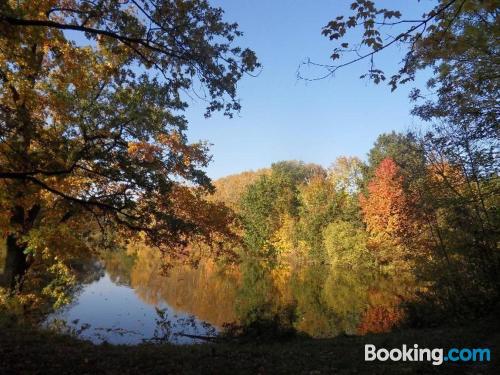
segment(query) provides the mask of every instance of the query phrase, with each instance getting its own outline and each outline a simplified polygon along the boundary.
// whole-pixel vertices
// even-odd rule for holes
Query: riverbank
[[[495,373],[498,369],[498,345],[500,337],[500,323],[496,315],[466,326],[401,331],[384,334],[326,339],[314,339],[300,338],[274,343],[247,343],[243,344],[225,343],[184,346],[160,345],[114,346],[105,344],[97,346],[71,337],[9,325],[2,327],[0,334],[0,374],[192,374],[280,374],[327,374],[336,373],[344,374],[365,373],[369,374],[406,373],[410,374],[445,373],[482,374]],[[421,347],[437,348],[464,347],[474,347],[491,348],[491,362],[459,364],[444,363],[439,367],[428,363],[408,362],[364,362],[364,344],[374,344],[378,348],[393,348],[416,343]]]

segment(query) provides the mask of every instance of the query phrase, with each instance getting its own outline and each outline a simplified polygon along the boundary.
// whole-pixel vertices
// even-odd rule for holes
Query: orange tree
[[[380,264],[391,265],[403,269],[411,265],[411,260],[415,254],[410,253],[415,249],[421,226],[419,216],[415,209],[415,198],[404,190],[404,180],[396,163],[390,158],[384,158],[376,170],[374,176],[368,185],[368,196],[360,194],[360,203],[364,221],[369,235],[368,246],[374,253]]]

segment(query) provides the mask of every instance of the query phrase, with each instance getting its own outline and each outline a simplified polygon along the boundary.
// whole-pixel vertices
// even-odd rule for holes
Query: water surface
[[[74,302],[51,315],[45,324],[54,326],[61,331],[68,331],[98,344],[104,341],[114,344],[135,344],[143,342],[168,342],[178,344],[202,342],[201,337],[212,337],[222,331],[226,324],[236,324],[243,327],[253,326],[256,321],[263,326],[276,325],[315,337],[331,337],[341,334],[361,334],[387,331],[396,326],[404,317],[399,307],[400,302],[411,286],[400,279],[395,281],[364,269],[340,269],[326,264],[272,264],[256,260],[247,260],[236,266],[221,265],[211,260],[203,260],[197,268],[180,264],[171,269],[167,276],[161,271],[159,255],[151,249],[144,248],[139,250],[132,256],[122,253],[113,254],[104,260],[105,269],[87,280],[75,297]]]
[[[83,339],[89,340],[97,344],[105,341],[112,344],[136,344],[144,342],[169,342],[177,344],[188,344],[203,341],[193,336],[215,336],[217,328],[187,313],[175,310],[165,301],[161,300],[154,304],[147,303],[138,296],[136,291],[131,286],[121,285],[111,280],[110,275],[106,272],[101,278],[83,287],[72,304],[61,309],[48,318],[46,324],[54,326],[59,325],[61,330],[71,331]]]

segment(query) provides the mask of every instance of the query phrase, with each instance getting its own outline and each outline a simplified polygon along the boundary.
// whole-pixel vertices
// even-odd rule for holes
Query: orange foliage
[[[368,196],[360,195],[360,204],[369,236],[368,246],[376,255],[380,263],[386,264],[408,259],[408,245],[417,233],[419,224],[416,219],[414,210],[415,200],[410,194],[405,192],[403,186],[403,179],[398,167],[391,158],[386,158],[381,162],[368,186]]]
[[[388,332],[399,324],[402,320],[404,316],[403,312],[400,308],[383,306],[373,306],[366,310],[358,326],[357,331],[359,335],[364,335],[368,333],[377,333]]]
[[[240,212],[240,200],[246,191],[249,185],[254,183],[263,175],[270,174],[270,169],[260,169],[255,171],[248,171],[237,174],[224,177],[218,179],[213,182],[216,190],[211,199],[211,200],[224,203],[236,212]]]

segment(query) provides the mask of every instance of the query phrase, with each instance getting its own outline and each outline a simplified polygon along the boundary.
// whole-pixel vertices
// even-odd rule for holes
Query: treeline
[[[498,176],[495,170],[496,160],[478,152],[459,159],[459,146],[434,134],[420,137],[410,134],[382,134],[369,152],[366,163],[355,157],[340,157],[328,168],[295,161],[286,161],[273,164],[270,169],[236,175],[215,182],[216,187],[222,186],[214,198],[230,203],[239,216],[239,231],[243,244],[240,254],[243,258],[260,259],[273,269],[284,263],[316,262],[341,268],[348,272],[376,272],[396,280],[411,280],[412,291],[400,299],[408,322],[415,325],[434,323],[440,317],[467,317],[487,311],[498,299]]]

